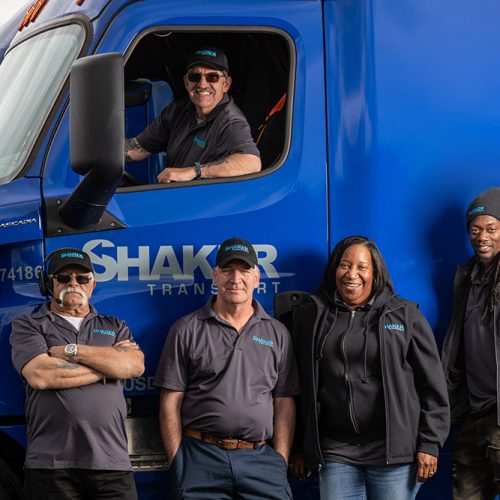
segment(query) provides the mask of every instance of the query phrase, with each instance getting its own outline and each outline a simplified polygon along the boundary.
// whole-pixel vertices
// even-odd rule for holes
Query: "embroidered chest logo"
[[[399,332],[404,333],[405,331],[405,325],[400,323],[394,323],[390,324],[385,324],[384,327],[387,330],[394,332]]]
[[[270,347],[274,345],[273,341],[266,339],[261,338],[254,335],[252,338],[253,341],[258,343],[262,345],[270,346]]]
[[[104,334],[102,335],[107,335],[115,337],[116,335],[116,334],[114,330],[104,329],[100,329],[94,328],[93,331],[95,333]]]
[[[197,145],[203,149],[206,147],[206,141],[205,141],[201,139],[197,136],[195,136],[193,140]]]

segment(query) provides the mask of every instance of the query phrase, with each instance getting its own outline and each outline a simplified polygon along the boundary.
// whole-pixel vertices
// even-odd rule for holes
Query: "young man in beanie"
[[[495,187],[485,191],[472,201],[466,213],[466,220],[469,236],[475,255],[468,263],[458,268],[454,284],[454,300],[451,321],[444,342],[442,358],[449,389],[452,421],[462,422],[455,440],[452,457],[453,465],[453,496],[454,500],[493,499],[500,491],[500,276],[500,187]]]
[[[117,318],[100,314],[88,303],[96,284],[90,257],[79,249],[65,248],[54,252],[48,257],[47,274],[43,273],[40,286],[42,293],[51,296],[51,300],[33,313],[22,316],[14,321],[11,338],[13,365],[21,375],[27,393],[26,410],[28,444],[25,463],[25,498],[29,500],[68,499],[96,500],[101,499],[133,500],[137,498],[125,431],[126,408],[122,380],[139,376],[144,372],[144,357],[125,323]]]
[[[243,498],[278,500],[292,498],[287,479],[287,462],[294,432],[295,408],[293,397],[299,393],[297,375],[290,336],[284,325],[268,315],[253,297],[253,292],[258,286],[260,276],[256,251],[247,241],[234,238],[221,243],[212,277],[218,293],[204,307],[178,320],[169,331],[156,373],[155,384],[161,388],[160,423],[163,441],[170,468],[172,498],[189,500]],[[272,439],[272,447],[265,442]]]
[[[195,179],[234,176],[257,172],[261,169],[260,154],[252,138],[247,120],[228,94],[232,81],[229,75],[228,61],[225,55],[220,49],[213,47],[204,47],[193,52],[188,59],[183,81],[189,98],[175,101],[164,109],[156,120],[135,138],[126,140],[125,151],[126,161],[140,161],[155,153],[166,151],[168,166],[158,176],[158,182],[165,183],[176,181],[190,181]]]

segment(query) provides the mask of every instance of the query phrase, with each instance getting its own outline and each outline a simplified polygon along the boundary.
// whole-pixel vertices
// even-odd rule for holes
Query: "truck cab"
[[[46,298],[39,294],[38,281],[46,256],[59,247],[78,247],[89,253],[95,266],[97,285],[92,302],[99,311],[125,319],[146,355],[146,373],[124,384],[129,407],[129,445],[141,498],[156,498],[165,491],[167,476],[156,424],[158,393],[151,382],[169,326],[180,316],[202,306],[214,292],[211,270],[219,242],[235,235],[255,244],[262,278],[255,297],[272,314],[275,295],[288,290],[313,291],[319,283],[328,254],[338,240],[349,234],[363,234],[377,241],[387,261],[397,292],[419,303],[441,341],[448,319],[453,268],[469,255],[462,213],[471,197],[498,182],[500,153],[496,128],[500,115],[498,70],[500,39],[493,21],[500,7],[492,0],[477,10],[472,2],[446,0],[437,4],[364,0],[215,0],[211,2],[160,0],[37,0],[25,13],[0,65],[0,364],[4,381],[0,388],[0,492],[18,499],[25,441],[24,390],[10,360],[9,337],[12,319],[36,309]],[[139,163],[123,165],[120,138],[136,136],[171,101],[185,95],[182,79],[187,56],[195,47],[218,45],[228,56],[233,85],[230,94],[246,116],[262,156],[262,171],[243,176],[158,185],[156,174],[169,163],[163,153]],[[76,75],[88,57],[111,55],[114,71],[105,62],[101,80],[92,80],[100,99]],[[443,452],[443,476],[425,485],[418,498],[449,498],[448,451]],[[317,498],[315,482],[295,486],[297,498]],[[114,113],[104,114],[104,107],[115,104]],[[75,150],[85,156],[82,167]],[[114,118],[112,127],[104,116]]]

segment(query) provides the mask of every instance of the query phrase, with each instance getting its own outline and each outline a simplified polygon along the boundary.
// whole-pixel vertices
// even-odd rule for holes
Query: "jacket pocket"
[[[452,388],[462,383],[464,378],[465,372],[463,369],[459,369],[452,367],[448,367],[446,374],[446,378],[447,382],[451,387]]]

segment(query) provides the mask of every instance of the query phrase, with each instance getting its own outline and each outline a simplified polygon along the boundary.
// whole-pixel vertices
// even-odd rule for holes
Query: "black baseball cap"
[[[232,260],[240,260],[248,264],[249,266],[254,267],[258,265],[258,259],[254,248],[248,241],[234,237],[225,241],[221,244],[216,257],[216,264],[218,268],[223,267]]]
[[[226,56],[223,51],[215,47],[203,47],[196,50],[189,55],[186,66],[186,72],[191,67],[197,65],[204,65],[222,71],[228,72],[228,61]]]
[[[93,273],[94,271],[90,258],[86,252],[73,248],[62,248],[52,253],[48,267],[48,274],[53,275],[66,266],[75,265],[79,266]]]

